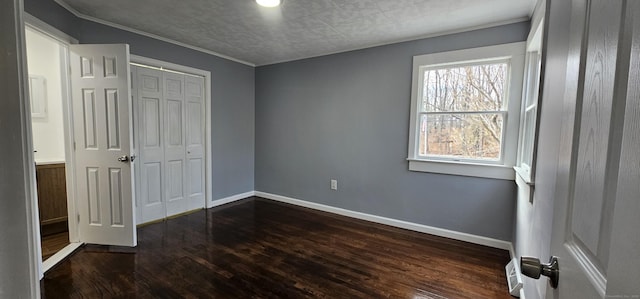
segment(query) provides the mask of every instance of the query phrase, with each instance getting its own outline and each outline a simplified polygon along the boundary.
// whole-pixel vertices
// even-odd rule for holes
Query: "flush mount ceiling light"
[[[279,0],[256,0],[256,2],[260,5],[264,7],[276,7],[280,5],[281,1]]]

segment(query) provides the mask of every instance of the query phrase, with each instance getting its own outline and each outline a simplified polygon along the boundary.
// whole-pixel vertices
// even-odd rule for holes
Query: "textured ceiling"
[[[86,0],[57,0],[62,1],[80,14],[152,34],[211,51],[253,64],[260,65],[322,55],[419,38],[430,35],[526,19],[533,13],[536,0],[285,0],[279,8],[261,8],[252,0],[110,0],[106,1]]]

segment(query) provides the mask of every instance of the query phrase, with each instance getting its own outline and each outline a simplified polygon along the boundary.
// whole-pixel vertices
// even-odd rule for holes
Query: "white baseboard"
[[[237,201],[250,197],[255,196],[256,191],[250,191],[244,193],[233,195],[225,198],[214,200],[210,202],[207,203],[207,208],[210,208],[218,206]]]
[[[71,243],[50,257],[42,263],[43,274],[52,268],[57,264],[63,260],[72,253],[84,243],[80,243],[75,242]]]
[[[363,213],[311,202],[264,192],[256,191],[254,195],[260,197],[304,207],[336,214],[363,220],[415,231],[458,240],[505,250],[513,251],[513,247],[511,242],[449,230],[420,224]]]

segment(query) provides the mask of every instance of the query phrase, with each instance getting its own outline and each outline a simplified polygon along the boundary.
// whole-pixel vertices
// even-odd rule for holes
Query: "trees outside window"
[[[500,160],[504,124],[506,88],[509,71],[509,66],[507,62],[494,62],[485,64],[428,69],[424,70],[424,77],[421,103],[419,145],[419,156],[432,156],[457,157],[475,159]]]

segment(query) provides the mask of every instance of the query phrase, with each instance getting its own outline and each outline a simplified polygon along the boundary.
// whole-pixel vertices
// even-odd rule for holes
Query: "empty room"
[[[640,199],[640,2],[631,0],[188,0],[176,1],[8,0],[0,2],[0,133],[2,137],[0,173],[0,298],[555,298],[640,298]]]

